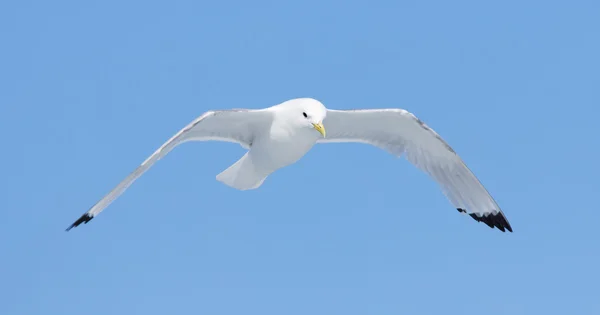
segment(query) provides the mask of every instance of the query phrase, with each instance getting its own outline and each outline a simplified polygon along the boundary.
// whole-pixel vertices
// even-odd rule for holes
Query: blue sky
[[[598,186],[600,75],[600,4],[596,1],[363,1],[222,1],[5,1],[0,4],[0,127],[3,149],[0,158],[2,210],[0,224],[0,314],[403,314],[598,314],[600,272]],[[259,190],[239,192],[216,181],[214,177],[244,154],[239,145],[215,142],[183,144],[159,162],[95,220],[67,233],[63,230],[122,179],[168,138],[206,110],[236,107],[261,108],[295,97],[313,97],[335,109],[397,107],[413,112],[444,137],[463,158],[504,209],[515,233],[501,233],[456,212],[432,180],[403,159],[399,160],[378,149],[358,144],[318,145],[298,163],[271,175]]]

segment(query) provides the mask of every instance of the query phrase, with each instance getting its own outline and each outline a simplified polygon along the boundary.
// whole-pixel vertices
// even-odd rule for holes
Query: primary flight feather
[[[489,193],[456,153],[439,135],[411,113],[400,109],[331,110],[315,99],[299,97],[268,108],[255,110],[243,109],[209,111],[197,118],[172,137],[98,202],[70,226],[66,230],[87,223],[101,212],[147,170],[176,146],[187,141],[219,141],[236,142],[248,150],[245,155],[228,168],[216,176],[217,180],[235,189],[246,190],[259,188],[270,174],[299,160],[317,143],[358,142],[369,144],[385,150],[397,156],[404,154],[409,161],[434,179],[440,186],[444,194],[460,213],[467,213],[475,220],[503,231],[512,229],[500,208]]]

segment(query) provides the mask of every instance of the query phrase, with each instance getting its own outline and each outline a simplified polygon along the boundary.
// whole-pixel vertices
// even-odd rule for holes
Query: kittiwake
[[[106,195],[71,225],[67,230],[89,221],[95,217],[128,188],[131,184],[160,159],[178,145],[190,141],[224,141],[237,143],[248,150],[239,160],[216,176],[217,180],[238,190],[258,189],[270,174],[299,160],[317,143],[356,142],[369,144],[383,149],[396,156],[406,155],[407,160],[426,173],[439,184],[444,195],[460,213],[468,214],[477,221],[500,230],[512,232],[512,228],[497,203],[453,149],[432,129],[411,113],[402,109],[376,109],[338,110],[328,109],[320,102],[312,98],[297,98],[263,109],[236,109],[207,111],[173,136]]]

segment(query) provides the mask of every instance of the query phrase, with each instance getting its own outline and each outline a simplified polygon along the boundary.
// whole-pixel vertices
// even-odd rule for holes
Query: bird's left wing
[[[483,222],[492,228],[496,227],[502,231],[512,231],[511,227],[497,203],[456,153],[437,133],[408,111],[400,109],[369,109],[365,110],[328,110],[327,115],[323,123],[327,132],[327,136],[319,141],[324,143],[341,142],[360,142],[376,146],[398,156],[405,154],[407,159],[417,167],[431,176],[440,186],[444,194],[460,213],[469,213],[475,221]]]
[[[268,126],[271,117],[269,112],[262,110],[236,109],[228,110],[208,111],[197,118],[173,136],[159,148],[139,166],[99,201],[70,226],[67,229],[67,231],[83,223],[87,223],[101,212],[113,201],[127,189],[130,185],[154,164],[179,144],[189,141],[222,141],[238,143],[248,149],[252,143],[253,137],[259,130],[260,126]]]

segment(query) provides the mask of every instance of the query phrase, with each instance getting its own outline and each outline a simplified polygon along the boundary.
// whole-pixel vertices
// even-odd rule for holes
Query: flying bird
[[[259,188],[270,174],[299,160],[317,143],[356,142],[370,144],[397,156],[404,155],[408,160],[438,183],[443,193],[459,213],[467,214],[477,221],[499,230],[512,232],[512,228],[497,203],[453,149],[432,129],[411,113],[402,109],[375,109],[339,110],[327,109],[320,101],[310,98],[296,98],[264,109],[237,109],[208,111],[197,118],[173,136],[99,201],[70,226],[67,231],[91,220],[101,212],[155,163],[177,146],[187,141],[224,141],[237,143],[248,150],[239,160],[216,176],[217,180],[237,190],[249,190]]]

